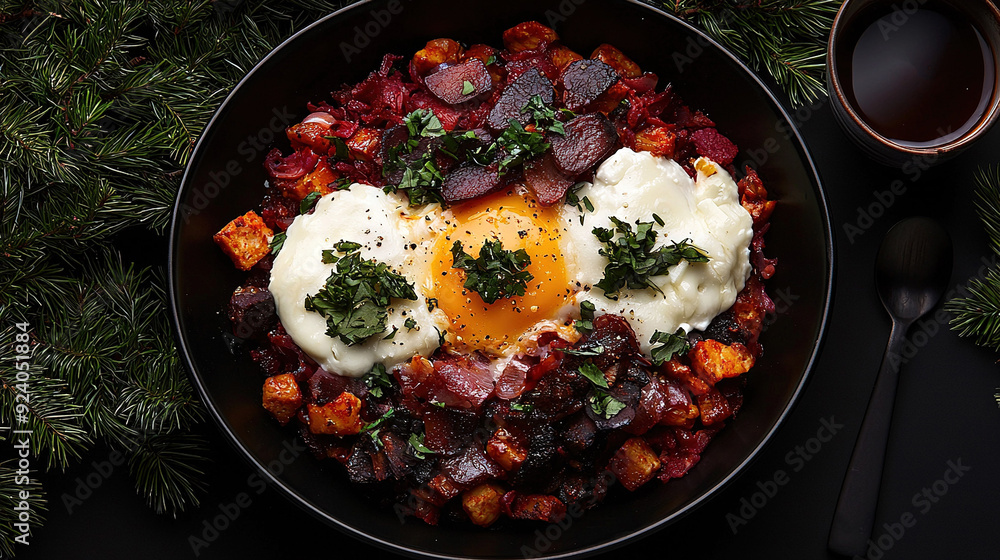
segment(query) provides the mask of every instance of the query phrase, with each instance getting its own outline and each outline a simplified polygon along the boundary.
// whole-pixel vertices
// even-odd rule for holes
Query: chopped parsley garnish
[[[467,80],[463,82],[462,95],[468,95],[474,92],[476,88],[470,81]]]
[[[562,352],[565,354],[583,357],[592,357],[601,355],[604,351],[604,347],[600,345],[596,345],[594,346],[590,346],[574,349],[570,348],[562,349]]]
[[[689,349],[685,331],[679,328],[674,334],[663,332],[656,330],[650,339],[650,343],[654,345],[651,349],[650,353],[653,363],[658,366],[669,360],[676,354],[685,354]]]
[[[376,363],[368,373],[363,378],[363,382],[369,389],[369,393],[376,398],[380,398],[385,394],[385,390],[391,389],[392,385],[391,377],[388,373],[384,365],[380,363]]]
[[[478,259],[464,252],[462,242],[456,240],[451,250],[454,260],[453,268],[465,269],[467,276],[463,286],[478,293],[485,303],[491,304],[503,297],[524,296],[528,283],[535,277],[524,269],[532,263],[525,249],[514,251],[505,250],[499,240],[486,240],[480,250]]]
[[[613,417],[626,407],[626,405],[607,392],[597,390],[594,394],[590,396],[589,401],[591,408],[596,415],[609,419]]]
[[[381,429],[381,425],[395,414],[395,409],[390,409],[378,419],[362,427],[361,433],[367,433],[377,448],[381,448],[382,444],[378,436]]]
[[[653,228],[653,222],[637,222],[635,232],[630,224],[612,216],[611,221],[616,225],[614,229],[596,227],[591,231],[605,246],[598,251],[601,255],[607,257],[609,261],[604,270],[604,277],[594,286],[602,289],[609,298],[617,299],[616,293],[623,287],[631,289],[650,288],[663,293],[650,279],[655,276],[666,274],[669,268],[684,260],[693,263],[707,262],[709,258],[704,251],[689,243],[688,239],[654,249],[657,233]]]
[[[510,126],[500,135],[495,144],[504,151],[504,156],[500,159],[499,168],[500,174],[504,174],[511,167],[521,165],[528,159],[544,153],[550,146],[542,133],[535,131],[526,131],[524,127],[515,120],[510,119]]]
[[[341,240],[334,247],[339,251],[349,251],[342,257],[338,257],[331,251],[323,251],[323,262],[337,264],[325,284],[315,295],[307,295],[305,302],[306,310],[318,312],[327,319],[327,335],[333,338],[338,337],[348,345],[355,345],[374,335],[381,333],[385,330],[388,313],[387,308],[393,298],[417,300],[413,286],[406,278],[390,270],[387,264],[361,258],[360,244]]]
[[[594,394],[589,397],[589,401],[591,408],[596,415],[606,418],[611,418],[625,408],[625,404],[617,399],[606,390],[610,387],[604,374],[598,367],[588,360],[588,361],[580,366],[578,371],[594,385]]]
[[[437,137],[445,134],[443,126],[439,119],[431,110],[423,109],[418,109],[408,114],[404,119],[404,123],[408,130],[410,139],[408,141],[411,153],[417,146],[419,137]]]
[[[592,362],[588,361],[579,367],[579,373],[592,382],[596,386],[602,388],[608,388],[608,384],[604,373],[595,365]]]
[[[350,159],[350,151],[343,138],[332,136],[324,136],[324,138],[331,142],[335,149],[333,155],[334,159],[344,161]]]
[[[300,203],[300,214],[304,214],[314,207],[319,199],[322,197],[321,193],[315,191],[311,192],[304,197]]]
[[[411,434],[409,438],[408,442],[414,451],[414,456],[418,459],[425,459],[426,455],[435,453],[434,451],[426,447],[425,442],[425,434]]]
[[[541,96],[536,94],[528,102],[520,111],[522,113],[529,113],[531,120],[535,125],[538,130],[552,132],[561,135],[565,135],[564,124],[556,118],[557,112],[552,106],[548,105],[542,100]],[[567,109],[562,109],[558,111],[570,118],[575,116],[573,112]]]
[[[270,253],[273,255],[277,255],[280,251],[286,238],[286,232],[277,232],[272,238],[269,244]]]
[[[525,413],[530,413],[533,409],[533,405],[529,403],[512,402],[510,405],[510,410],[513,411]]]
[[[593,330],[593,321],[596,308],[592,302],[588,301],[582,301],[580,304],[580,309],[581,319],[574,322],[575,329],[585,335]]]
[[[417,325],[416,321],[415,321],[411,316],[404,321],[404,326],[408,331],[414,329]]]
[[[435,162],[435,151],[429,150],[420,154],[408,164],[402,160],[401,153],[413,154],[420,144],[420,139],[439,137],[446,134],[440,121],[431,110],[418,109],[405,116],[404,121],[408,135],[407,140],[398,146],[389,147],[383,165],[383,174],[387,176],[400,168],[404,168],[403,175],[398,185],[387,184],[383,190],[388,193],[405,190],[410,202],[410,206],[417,206],[434,202],[444,202],[440,192],[443,181],[443,177]]]

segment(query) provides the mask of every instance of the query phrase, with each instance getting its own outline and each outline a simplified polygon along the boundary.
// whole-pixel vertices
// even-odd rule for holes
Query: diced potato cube
[[[287,424],[295,415],[303,401],[302,394],[293,374],[289,373],[270,377],[265,380],[263,387],[263,407],[282,425]]]
[[[668,376],[679,381],[689,390],[695,395],[699,395],[707,393],[711,388],[709,384],[696,376],[690,367],[681,363],[677,359],[673,359],[664,363],[661,369]]]
[[[345,142],[348,148],[350,156],[355,160],[371,161],[379,152],[381,145],[381,139],[382,133],[374,128],[357,128],[357,131],[349,138]]]
[[[629,78],[639,78],[642,74],[640,67],[617,48],[608,44],[602,44],[595,49],[590,58],[599,60],[614,68],[622,77]]]
[[[507,471],[516,471],[521,465],[527,457],[527,452],[522,446],[517,443],[509,432],[503,428],[499,428],[486,443],[486,452],[489,457],[498,463],[501,467]]]
[[[554,66],[561,72],[563,70],[571,63],[584,58],[579,54],[563,45],[556,45],[549,49],[549,57]]]
[[[692,368],[698,377],[706,381],[709,385],[713,385],[721,379],[735,377],[747,372],[754,365],[754,358],[743,344],[737,342],[731,345],[727,345],[715,340],[707,339],[698,342],[688,355],[692,364]]]
[[[329,126],[315,122],[308,123],[299,123],[291,126],[286,129],[286,135],[291,143],[293,148],[308,147],[318,154],[327,154],[333,145],[330,140],[325,137],[331,134]]]
[[[270,252],[269,243],[274,234],[272,230],[266,226],[261,217],[251,210],[245,214],[234,219],[213,236],[215,243],[229,256],[236,268],[246,271],[253,267],[258,261]]]
[[[322,195],[328,194],[333,191],[333,185],[335,185],[338,179],[337,175],[331,170],[325,160],[321,159],[313,171],[308,173],[294,182],[291,186],[287,186],[283,189],[282,193],[285,197],[298,202],[305,198],[309,194],[313,192],[318,192]]]
[[[616,476],[623,486],[630,491],[634,491],[650,480],[659,468],[661,464],[657,455],[643,438],[634,437],[627,440],[609,462],[609,468]]]
[[[414,66],[417,73],[422,76],[426,74],[442,63],[449,63],[453,64],[459,62],[464,51],[460,44],[451,39],[445,38],[431,40],[427,42],[424,48],[416,52],[412,60]]]
[[[713,387],[710,392],[696,397],[701,417],[702,423],[708,426],[723,421],[731,415],[732,411],[728,401],[724,395],[717,389]]]
[[[358,434],[363,426],[360,416],[362,404],[359,398],[348,392],[343,392],[333,401],[321,406],[313,404],[308,404],[309,422],[309,430],[315,434],[328,434],[340,436]]]
[[[501,501],[504,491],[498,484],[485,483],[463,493],[462,498],[462,506],[472,523],[484,527],[491,525],[499,518],[502,510]]]
[[[653,155],[659,157],[673,158],[675,149],[676,133],[668,127],[658,126],[653,126],[635,134],[636,151],[648,151]]]
[[[503,41],[506,49],[512,52],[518,52],[544,47],[553,42],[557,41],[559,38],[555,31],[535,21],[527,21],[519,24],[507,30],[503,33]]]

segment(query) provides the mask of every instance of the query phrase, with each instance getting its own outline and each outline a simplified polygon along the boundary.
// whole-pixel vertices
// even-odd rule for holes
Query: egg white
[[[703,158],[696,162],[697,178],[693,181],[681,166],[672,160],[622,148],[599,165],[593,184],[587,184],[576,193],[580,200],[587,196],[594,208],[593,212],[567,205],[562,210],[568,228],[566,253],[577,255],[569,274],[584,286],[574,299],[577,305],[584,301],[594,303],[597,314],[612,313],[625,317],[636,332],[642,351],[648,353],[651,346],[649,340],[657,330],[672,333],[681,327],[686,331],[705,329],[714,317],[731,306],[750,275],[749,246],[753,233],[751,216],[740,204],[737,185],[725,170]],[[631,224],[634,230],[636,221],[652,222],[654,212],[665,222],[664,226],[654,225],[658,247],[687,239],[709,255],[708,263],[681,262],[665,274],[650,279],[663,293],[649,288],[620,290],[616,301],[592,286],[601,280],[608,259],[598,253],[603,245],[592,233],[594,227],[613,228],[612,216]]]
[[[753,234],[751,217],[740,204],[737,185],[726,171],[704,159],[697,162],[698,176],[693,181],[676,161],[622,148],[598,167],[593,184],[587,183],[576,194],[591,201],[594,211],[565,204],[560,210],[562,264],[579,290],[560,312],[529,329],[496,360],[494,371],[500,373],[504,362],[530,345],[531,333],[550,330],[578,316],[578,307],[584,300],[594,304],[598,314],[615,313],[625,317],[636,331],[642,351],[649,353],[653,332],[704,329],[717,314],[731,307],[750,274],[749,244]],[[270,285],[280,319],[286,331],[299,346],[329,372],[347,376],[363,376],[377,362],[390,367],[419,354],[426,357],[439,346],[439,333],[447,333],[449,320],[443,309],[428,310],[427,299],[436,289],[430,271],[435,239],[447,232],[453,215],[435,204],[415,211],[409,208],[405,198],[368,185],[354,184],[349,188],[320,197],[313,213],[298,216],[287,230],[285,242],[272,267]],[[326,320],[318,313],[304,310],[304,300],[323,286],[335,265],[321,263],[322,251],[342,239],[362,243],[362,257],[383,262],[414,284],[417,301],[393,300],[385,332],[353,347],[326,335]],[[630,223],[652,221],[655,212],[666,224],[658,227],[657,247],[686,239],[709,254],[709,263],[678,263],[668,274],[651,278],[662,293],[651,289],[622,289],[614,301],[593,285],[601,280],[608,259],[599,254],[602,245],[592,233],[594,227],[612,228],[611,215]],[[407,318],[415,319],[417,327],[411,330],[403,325]],[[391,340],[383,338],[395,328],[397,332]]]
[[[347,190],[336,191],[319,199],[313,213],[298,216],[287,230],[282,248],[273,263],[269,288],[274,297],[278,315],[286,331],[298,346],[329,372],[347,376],[361,376],[371,370],[373,363],[382,363],[389,367],[407,360],[417,354],[428,356],[438,345],[440,332],[446,332],[448,318],[441,309],[428,310],[426,298],[431,289],[429,274],[430,248],[441,225],[440,209],[435,206],[418,213],[409,213],[405,199],[367,185],[354,184]],[[324,286],[336,264],[322,264],[322,252],[341,240],[361,243],[361,257],[382,262],[414,284],[417,301],[394,299],[388,313],[387,327],[383,335],[376,335],[357,345],[349,346],[338,338],[328,337],[326,319],[318,313],[304,310],[306,296],[315,294]],[[408,330],[404,323],[409,317],[416,321],[417,327]],[[395,328],[397,333],[389,340],[384,339]]]

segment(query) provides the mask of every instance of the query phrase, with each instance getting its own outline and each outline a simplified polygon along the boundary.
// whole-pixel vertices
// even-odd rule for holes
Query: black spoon
[[[945,292],[952,270],[952,246],[950,236],[944,228],[930,218],[917,217],[902,220],[889,230],[880,247],[876,261],[876,286],[881,300],[893,320],[891,333],[842,487],[831,528],[828,544],[832,551],[848,556],[864,555],[873,526],[900,365],[900,352],[908,329],[913,322],[933,308]]]

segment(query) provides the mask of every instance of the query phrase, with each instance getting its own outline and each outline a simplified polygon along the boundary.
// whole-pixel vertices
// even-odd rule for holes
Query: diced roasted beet
[[[610,417],[598,414],[589,405],[584,409],[587,415],[593,419],[598,430],[606,431],[624,427],[631,423],[635,415],[641,392],[641,388],[631,383],[622,383],[615,386],[608,392],[614,398],[626,406]]]
[[[642,388],[641,394],[635,417],[624,430],[630,433],[638,435],[643,434],[660,422],[668,409],[667,394],[668,388],[659,378],[653,377],[647,385]]]
[[[590,417],[583,413],[577,413],[568,423],[562,431],[562,436],[566,447],[575,454],[577,454],[590,447],[597,441],[597,428],[595,423]]]
[[[444,67],[429,75],[425,79],[425,84],[430,91],[444,102],[455,105],[468,101],[492,89],[492,80],[485,64],[480,60],[473,58],[455,65]]]
[[[454,410],[431,407],[424,415],[425,445],[434,452],[443,455],[454,455],[471,443],[478,421],[475,414]]]
[[[498,172],[485,167],[469,164],[460,166],[446,176],[442,188],[442,195],[448,203],[454,203],[479,197],[497,189],[501,184]]]
[[[391,470],[394,478],[398,480],[403,480],[410,474],[412,465],[417,460],[409,451],[410,446],[408,441],[397,435],[389,431],[382,431],[379,435],[379,439],[382,444],[382,448],[386,456],[389,467]]]
[[[362,399],[369,390],[359,378],[349,377],[332,374],[321,368],[316,370],[308,380],[309,392],[309,402],[321,405],[334,400],[342,393],[348,392]]]
[[[607,485],[604,479],[612,478],[611,473],[606,473],[596,479],[580,474],[567,475],[563,480],[555,496],[566,504],[576,504],[585,509],[589,509],[603,501],[607,491]]]
[[[535,67],[522,74],[505,88],[490,113],[487,121],[489,126],[495,130],[502,130],[508,127],[511,118],[523,125],[528,122],[529,115],[522,113],[521,109],[528,103],[533,96],[539,95],[544,103],[551,104],[554,97],[553,83]]]
[[[551,205],[560,201],[570,187],[576,182],[562,173],[556,165],[552,152],[546,152],[541,158],[537,158],[527,163],[524,169],[524,175],[527,185],[534,193],[538,202],[543,205]]]
[[[564,88],[563,100],[566,107],[574,112],[583,108],[595,100],[619,80],[619,76],[613,67],[598,60],[579,60],[568,65],[562,74],[562,81]]]
[[[372,458],[368,451],[359,443],[354,446],[346,462],[345,466],[351,482],[361,484],[368,483],[372,483],[377,481],[375,470],[373,466]]]
[[[594,329],[585,341],[588,346],[603,346],[604,352],[599,356],[595,357],[593,361],[600,369],[605,370],[613,364],[627,358],[635,357],[640,354],[638,342],[634,331],[626,320],[622,316],[606,314],[595,318],[593,322]]]
[[[536,387],[523,395],[522,400],[533,407],[533,414],[553,420],[558,420],[575,412],[584,406],[583,400],[590,387],[590,382],[580,375],[561,368],[557,368],[548,372],[540,378]]]
[[[233,325],[233,334],[240,338],[264,339],[277,322],[277,318],[273,296],[267,289],[252,287],[238,288],[233,294],[228,305],[229,318]]]
[[[500,466],[490,459],[478,445],[470,445],[465,451],[458,455],[442,460],[440,464],[443,472],[461,487],[470,488],[497,478],[504,477],[504,472]]]
[[[703,128],[692,133],[691,138],[695,146],[697,153],[723,166],[729,165],[738,153],[738,148],[729,139],[722,135],[715,128]]]
[[[555,491],[556,487],[553,487],[554,475],[561,467],[561,459],[558,453],[558,447],[557,434],[551,424],[545,424],[534,427],[529,438],[527,438],[527,455],[514,475],[513,481],[516,487],[542,492]]]
[[[591,113],[576,117],[565,124],[565,135],[549,135],[556,164],[561,171],[568,176],[577,177],[593,167],[613,150],[618,141],[618,134],[613,124],[602,113]]]

